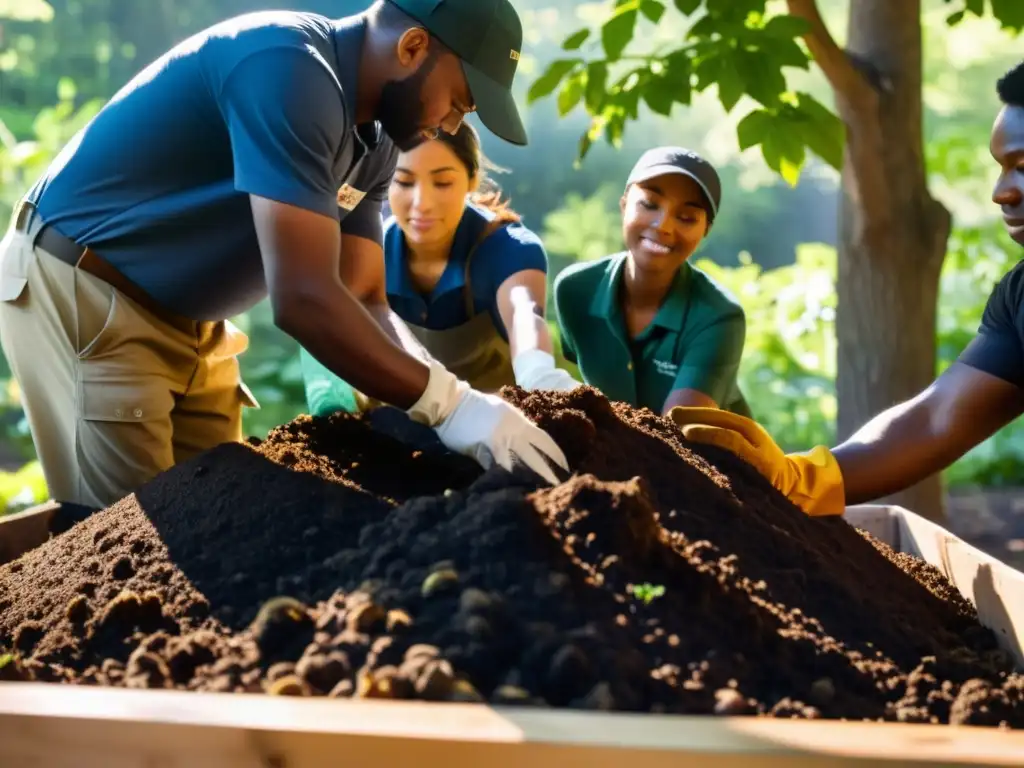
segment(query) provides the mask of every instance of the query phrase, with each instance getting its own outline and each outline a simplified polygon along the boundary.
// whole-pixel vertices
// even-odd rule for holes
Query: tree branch
[[[870,82],[854,63],[845,51],[838,46],[825,24],[815,0],[786,0],[790,15],[804,19],[811,27],[804,39],[812,56],[825,75],[840,101],[855,103],[866,98],[874,98],[877,93]]]

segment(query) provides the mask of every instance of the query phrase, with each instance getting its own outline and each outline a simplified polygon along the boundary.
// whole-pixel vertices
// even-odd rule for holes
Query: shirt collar
[[[672,331],[680,332],[684,329],[689,302],[690,286],[692,282],[692,269],[688,263],[684,263],[677,271],[667,295],[652,323]]]
[[[343,90],[343,96],[348,114],[354,118],[357,113],[359,64],[366,32],[367,21],[363,14],[335,20],[333,31],[333,44],[335,57],[336,73]],[[369,123],[352,126],[357,134],[370,151],[379,146],[383,138],[383,133],[380,124],[374,120]]]
[[[434,298],[448,291],[462,288],[465,284],[465,262],[469,251],[476,243],[486,224],[493,216],[472,204],[467,204],[453,240],[446,267],[430,298]],[[386,262],[386,282],[390,295],[418,296],[408,271],[408,250],[404,235],[393,216],[387,224],[384,246]]]
[[[692,268],[685,262],[677,272],[667,295],[651,324],[681,333],[685,324],[692,273]],[[615,320],[621,318],[622,313],[619,295],[624,268],[628,254],[622,253],[609,260],[604,276],[591,301],[590,312],[592,316]]]

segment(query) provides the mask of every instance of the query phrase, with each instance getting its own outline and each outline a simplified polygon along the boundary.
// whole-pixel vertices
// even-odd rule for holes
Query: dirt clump
[[[839,519],[808,519],[744,462],[720,450],[686,443],[672,422],[583,389],[567,394],[502,391],[557,440],[569,459],[573,476],[551,488],[526,469],[482,471],[473,461],[447,452],[431,432],[390,408],[362,417],[300,418],[249,444],[221,446],[165,473],[128,497],[0,569],[0,663],[0,678],[285,695],[469,701],[606,710],[962,723],[1024,728],[1024,681],[967,601],[931,566],[892,549]]]

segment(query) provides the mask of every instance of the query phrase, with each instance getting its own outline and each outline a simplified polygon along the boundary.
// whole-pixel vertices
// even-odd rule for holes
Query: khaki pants
[[[173,325],[157,317],[104,282],[30,245],[28,238],[10,228],[0,246],[0,342],[18,385],[32,436],[52,499],[106,508],[174,464],[221,443],[241,440],[242,406],[259,407],[241,381],[237,356],[247,348],[249,339],[229,322],[199,322]]]

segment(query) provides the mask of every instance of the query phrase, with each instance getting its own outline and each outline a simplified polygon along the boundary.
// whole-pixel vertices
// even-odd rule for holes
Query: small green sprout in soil
[[[648,605],[655,599],[664,595],[665,591],[664,585],[653,585],[649,583],[645,583],[641,585],[635,585],[630,588],[635,597],[641,600]]]

